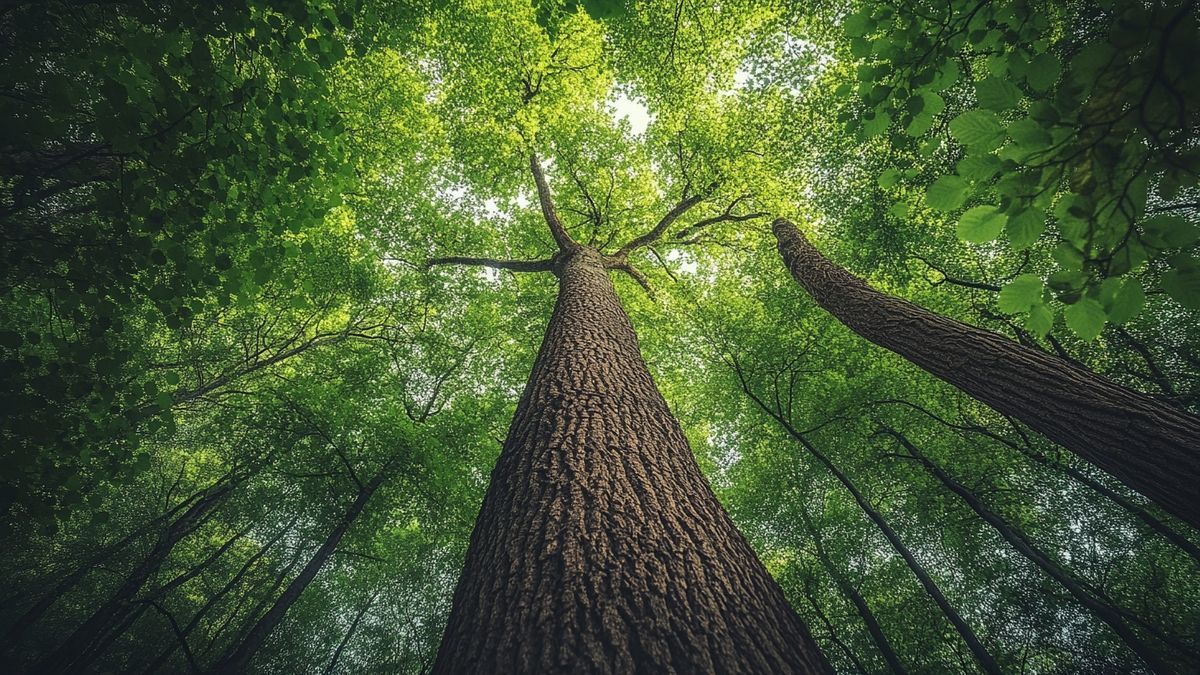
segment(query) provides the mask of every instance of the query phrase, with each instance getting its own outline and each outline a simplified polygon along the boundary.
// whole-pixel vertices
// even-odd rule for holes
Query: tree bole
[[[575,245],[558,256],[559,296],[534,368],[516,412],[471,537],[465,568],[454,596],[450,618],[434,668],[434,673],[651,673],[826,673],[831,669],[803,623],[714,496],[642,358],[634,330],[617,297],[598,250]]]
[[[1004,336],[943,317],[904,300],[880,292],[824,257],[793,224],[781,218],[772,225],[781,255],[792,275],[816,302],[859,335],[894,352],[1004,414],[1008,414],[1105,471],[1191,525],[1200,528],[1200,419],[1126,388],[1050,354],[1018,344]]]

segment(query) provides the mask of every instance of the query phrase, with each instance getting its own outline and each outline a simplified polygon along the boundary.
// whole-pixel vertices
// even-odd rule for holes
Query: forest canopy
[[[231,2],[0,2],[0,526],[5,601],[0,607],[4,672],[550,672],[1179,673],[1200,671],[1200,188],[1200,22],[1195,1],[861,0],[242,0]]]

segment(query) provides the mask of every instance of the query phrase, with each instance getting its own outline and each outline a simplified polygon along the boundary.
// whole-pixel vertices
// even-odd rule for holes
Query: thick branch
[[[530,167],[535,179],[539,200],[544,218],[559,249],[563,251],[573,250],[577,245],[566,231],[558,217],[554,206],[548,184],[542,170],[541,165],[536,153],[530,153]]]
[[[449,256],[451,257],[432,258],[426,261],[425,266],[426,270],[439,265],[466,265],[483,266],[498,269],[504,269],[516,272],[536,272],[551,271],[553,267],[553,259],[529,260],[515,260],[471,257]]]
[[[685,198],[673,208],[648,232],[631,240],[619,249],[615,256],[622,257],[633,251],[653,243],[662,237],[665,231],[681,216],[697,204],[705,199],[712,190],[716,188],[715,183],[706,190]]]
[[[656,298],[653,291],[646,276],[641,272],[627,262],[623,262],[613,266],[613,268],[624,272],[637,282],[651,299]]]

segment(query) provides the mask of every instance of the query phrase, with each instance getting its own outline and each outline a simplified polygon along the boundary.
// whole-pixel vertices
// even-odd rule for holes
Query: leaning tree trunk
[[[225,673],[239,673],[245,671],[259,649],[331,557],[347,531],[362,513],[371,498],[385,481],[392,462],[388,461],[366,484],[361,485],[355,498],[313,556],[267,612],[249,630],[243,639],[224,656],[214,668],[212,672]]]
[[[1200,419],[1119,385],[1057,357],[1020,345],[1004,336],[943,317],[901,299],[881,293],[825,258],[790,222],[780,218],[772,225],[784,262],[800,285],[824,308],[865,339],[893,351],[1004,414],[1008,414],[1104,470],[1196,528],[1200,526]]]
[[[113,628],[132,625],[121,620],[135,612],[139,616],[147,606],[134,603],[135,597],[152,575],[156,573],[178,543],[203,525],[229,496],[236,483],[228,482],[214,487],[204,496],[193,504],[161,533],[147,555],[128,574],[111,596],[99,607],[55,649],[43,658],[33,671],[48,674],[74,672],[90,664],[90,658],[100,654],[94,644],[104,642],[104,636],[112,634]]]
[[[686,439],[643,363],[633,327],[620,305],[598,251],[574,246],[558,261],[559,296],[540,351],[495,469],[470,541],[464,572],[455,593],[450,618],[434,667],[434,673],[610,673],[614,672],[761,673],[829,672],[829,667],[804,625],[716,499],[697,466]]]
[[[884,428],[884,432],[894,437],[925,469],[948,489],[956,494],[985,522],[992,526],[1001,537],[1023,556],[1060,584],[1066,591],[1108,625],[1121,640],[1155,673],[1167,673],[1172,671],[1155,651],[1141,639],[1127,622],[1121,611],[1102,598],[1097,596],[1068,570],[1052,559],[1050,555],[1031,542],[1020,528],[1009,523],[993,511],[969,489],[959,482],[926,456],[903,434],[893,429]]]
[[[822,566],[845,596],[851,601],[888,666],[895,675],[907,675],[907,671],[895,650],[886,636],[877,618],[864,598],[858,590],[831,559],[824,547],[823,538],[818,528],[814,526],[806,513],[801,513],[802,520],[812,539],[817,557]]]

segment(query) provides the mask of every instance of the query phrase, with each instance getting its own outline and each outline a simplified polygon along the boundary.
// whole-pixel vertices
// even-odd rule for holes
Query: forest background
[[[528,159],[540,162],[562,221],[575,240],[606,249],[658,230],[611,274],[655,379],[717,495],[837,670],[848,672],[1188,672],[1200,668],[1200,539],[1189,525],[1069,451],[849,330],[791,279],[769,227],[776,216],[791,219],[825,256],[885,292],[1096,373],[1182,413],[1200,412],[1200,210],[1195,3],[1059,2],[539,2],[475,0],[466,3],[266,0],[233,3],[55,2],[0,4],[2,268],[0,272],[0,506],[3,510],[4,658],[15,670],[169,672],[210,669],[234,659],[258,672],[427,672],[435,658],[476,515],[554,303],[556,280],[495,261],[544,259],[552,249]],[[1158,469],[1195,473],[1195,451]]]

